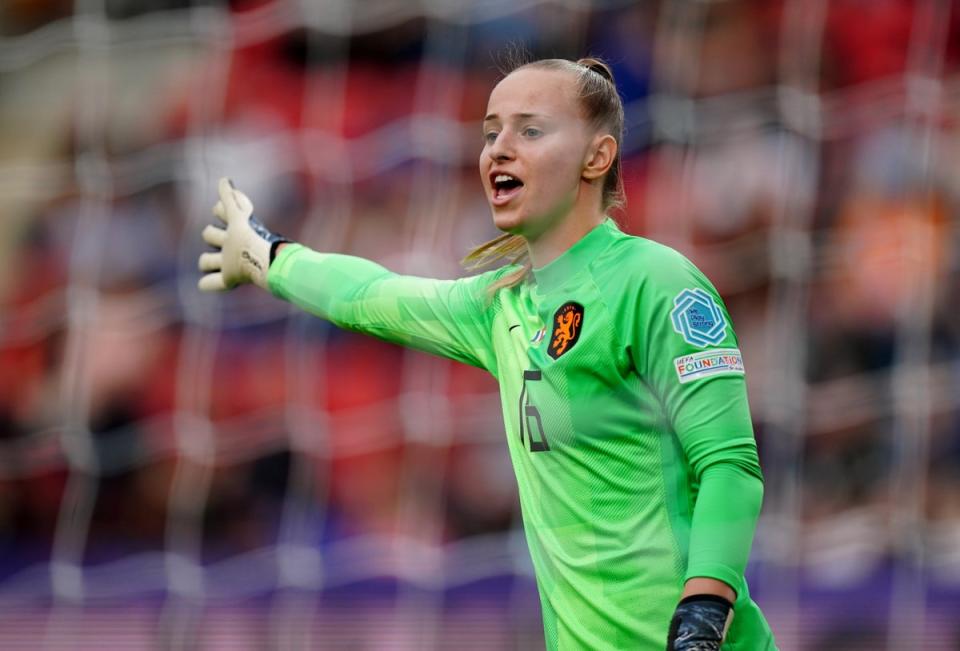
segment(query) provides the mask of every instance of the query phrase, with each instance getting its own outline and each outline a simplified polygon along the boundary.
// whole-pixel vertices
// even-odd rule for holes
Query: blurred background
[[[198,293],[196,261],[220,176],[231,176],[269,227],[315,248],[362,255],[405,273],[456,278],[465,251],[495,235],[476,169],[486,99],[506,53],[520,48],[538,57],[599,55],[611,62],[628,112],[624,163],[628,204],[616,217],[626,230],[676,246],[706,272],[725,298],[742,344],[767,493],[748,574],[753,594],[770,619],[783,650],[960,649],[960,249],[960,4],[951,0],[566,0],[422,0],[5,0],[0,6],[0,648],[242,649],[542,649],[539,604],[522,533],[495,381],[479,371],[333,329],[250,287],[219,297]]]

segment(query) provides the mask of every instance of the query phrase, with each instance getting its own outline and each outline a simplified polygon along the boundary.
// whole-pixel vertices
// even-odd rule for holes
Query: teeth
[[[505,182],[509,181],[516,180],[515,178],[509,175],[504,174],[500,174],[495,177],[494,182],[497,183]]]

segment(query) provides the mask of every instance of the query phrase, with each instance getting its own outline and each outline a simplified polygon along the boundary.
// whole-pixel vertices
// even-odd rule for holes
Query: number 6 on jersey
[[[531,452],[550,451],[549,445],[542,425],[542,421],[539,411],[536,406],[529,404],[529,395],[527,391],[526,381],[540,381],[543,373],[538,369],[525,370],[523,374],[523,385],[519,400],[519,418],[520,440],[523,446],[526,431],[529,436]],[[531,422],[535,422],[535,429],[530,427]],[[535,440],[535,432],[538,440]]]

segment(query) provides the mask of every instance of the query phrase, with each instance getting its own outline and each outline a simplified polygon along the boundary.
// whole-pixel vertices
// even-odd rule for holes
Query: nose
[[[511,160],[515,157],[510,137],[505,132],[501,132],[490,146],[488,150],[488,154],[491,159],[496,162],[502,162]]]

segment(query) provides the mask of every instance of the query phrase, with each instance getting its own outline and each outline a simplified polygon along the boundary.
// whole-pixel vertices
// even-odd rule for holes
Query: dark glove
[[[723,642],[727,627],[733,614],[732,604],[722,597],[714,595],[693,595],[682,600],[678,605],[671,620],[666,647],[667,651],[719,651]]]

